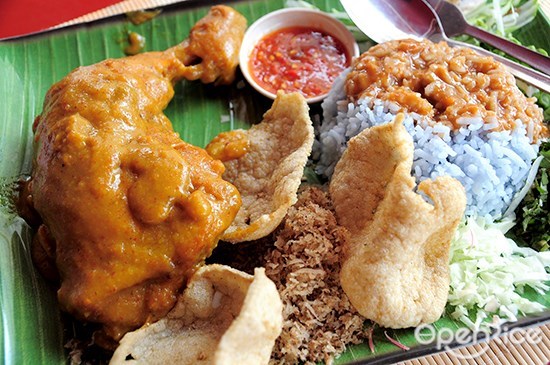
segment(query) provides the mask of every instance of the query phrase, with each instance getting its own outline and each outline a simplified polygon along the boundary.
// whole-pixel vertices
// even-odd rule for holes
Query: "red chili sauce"
[[[313,28],[296,26],[281,29],[269,34],[260,40],[253,50],[249,62],[249,69],[255,81],[261,86],[274,94],[279,90],[287,92],[299,91],[306,97],[313,97],[327,93],[330,89],[334,80],[350,63],[350,58],[341,42],[333,36]]]

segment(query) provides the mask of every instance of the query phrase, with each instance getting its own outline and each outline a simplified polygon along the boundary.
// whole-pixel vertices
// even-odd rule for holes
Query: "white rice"
[[[491,221],[501,217],[510,204],[515,194],[523,188],[533,160],[537,157],[538,145],[533,143],[527,130],[520,120],[516,121],[516,128],[512,131],[495,132],[490,130],[497,125],[497,120],[489,120],[487,124],[480,118],[461,118],[458,122],[461,126],[459,130],[453,131],[447,126],[441,123],[435,123],[416,113],[408,113],[405,118],[404,125],[413,138],[415,147],[412,173],[418,183],[426,179],[432,179],[438,176],[449,175],[459,180],[465,188],[467,196],[466,216],[481,216]],[[323,122],[319,129],[314,149],[314,157],[317,161],[317,173],[330,178],[337,162],[346,148],[348,140],[366,128],[391,122],[399,109],[398,105],[377,99],[363,98],[355,104],[347,101],[344,89],[346,71],[336,80],[330,93],[323,103]]]

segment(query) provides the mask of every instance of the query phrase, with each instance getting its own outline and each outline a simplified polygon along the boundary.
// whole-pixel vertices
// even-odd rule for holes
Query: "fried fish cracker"
[[[449,257],[450,241],[465,211],[466,199],[464,188],[457,180],[446,176],[421,182],[417,189],[431,199],[431,204],[414,191],[415,181],[411,174],[414,148],[412,138],[402,124],[403,116],[399,115],[392,123],[367,129],[349,141],[348,147],[336,167],[330,185],[330,190],[339,222],[350,230],[350,239],[343,260],[340,278],[342,286],[351,302],[362,315],[385,327],[396,328],[405,328],[433,322],[441,316],[446,302],[449,286]]]
[[[233,223],[223,234],[222,239],[233,243],[258,239],[270,234],[280,223],[288,210],[297,200],[297,193],[308,157],[311,152],[314,136],[313,128],[307,104],[303,96],[298,93],[285,94],[280,91],[270,110],[265,113],[262,122],[251,127],[246,133],[248,144],[245,154],[238,158],[224,161],[226,169],[223,178],[236,186],[242,196],[242,205]],[[209,151],[217,149],[212,144],[205,148]],[[231,146],[231,142],[226,141],[226,145]]]
[[[187,364],[246,365],[267,364],[274,344],[282,329],[282,303],[274,283],[265,276],[264,269],[256,269],[253,277],[224,265],[207,265],[199,269],[190,280],[189,284],[174,308],[166,317],[155,323],[143,327],[136,331],[128,333],[123,337],[109,364]]]

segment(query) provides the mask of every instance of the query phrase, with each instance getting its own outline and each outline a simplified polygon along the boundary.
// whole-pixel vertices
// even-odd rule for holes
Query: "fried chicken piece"
[[[94,65],[78,68],[52,87],[47,93],[42,114],[35,120],[35,157],[30,188],[34,206],[46,226],[50,243],[40,240],[41,249],[54,252],[60,279],[58,298],[62,308],[81,320],[103,323],[104,334],[116,341],[127,331],[163,317],[173,306],[179,291],[196,268],[211,252],[223,232],[233,220],[241,204],[239,193],[235,187],[221,178],[225,167],[201,149],[182,141],[163,112],[174,93],[173,84],[181,79],[226,83],[233,81],[238,59],[238,52],[246,24],[245,17],[228,7],[216,6],[193,27],[188,40],[163,52],[153,52],[120,59],[109,59]]]
[[[385,327],[396,328],[405,328],[433,322],[439,318],[444,310],[449,288],[449,257],[450,241],[464,213],[466,201],[464,188],[457,180],[446,176],[421,182],[418,186],[418,193],[414,192],[415,181],[411,174],[414,148],[412,138],[402,124],[403,115],[398,115],[392,123],[369,128],[350,140],[346,151],[337,165],[330,184],[330,190],[339,222],[350,231],[350,238],[346,247],[340,276],[342,287],[356,309],[364,316]],[[425,194],[431,202],[426,201],[419,193]]]

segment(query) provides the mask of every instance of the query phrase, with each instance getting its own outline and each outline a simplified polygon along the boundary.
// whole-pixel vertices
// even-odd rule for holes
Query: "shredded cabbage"
[[[524,315],[544,311],[545,306],[522,296],[524,288],[528,286],[543,296],[549,288],[550,274],[545,270],[550,266],[550,252],[538,252],[530,248],[519,247],[515,242],[504,235],[514,224],[511,218],[498,223],[489,223],[480,218],[469,218],[459,226],[451,245],[450,272],[451,281],[447,309],[451,317],[462,322],[473,330],[485,329],[499,325],[505,322],[516,321],[518,313]]]
[[[526,25],[534,19],[539,8],[538,0],[490,0],[484,1],[478,6],[472,6],[471,2],[463,0],[457,4],[462,9],[467,20],[472,24],[502,36],[508,36],[514,31]],[[460,4],[464,3],[464,7]]]

